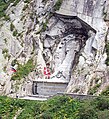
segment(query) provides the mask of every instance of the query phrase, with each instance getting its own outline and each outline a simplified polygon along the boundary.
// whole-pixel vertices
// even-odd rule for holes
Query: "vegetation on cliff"
[[[29,59],[27,63],[23,65],[22,65],[18,63],[18,65],[17,72],[13,74],[13,77],[12,75],[11,80],[19,80],[27,76],[28,76],[28,75],[32,70],[33,72],[33,70],[35,66],[33,62],[33,59]]]
[[[55,11],[60,9],[61,5],[63,1],[64,0],[57,0],[56,5],[55,3],[54,9]]]
[[[108,86],[102,91],[101,95],[109,96],[109,86]]]
[[[11,3],[13,3],[13,6],[15,6],[21,1],[19,0],[0,0],[0,18],[3,17],[7,20],[7,19],[10,17],[6,16],[5,11],[8,7],[10,4]]]
[[[27,100],[13,99],[6,97],[0,97],[0,116],[4,119],[11,119],[17,115],[17,119],[104,119],[109,119],[109,98],[99,97],[95,99],[85,100],[81,100],[81,101],[70,98],[72,97],[62,96],[56,96],[58,97],[54,97],[44,102],[38,101],[31,101]],[[20,109],[20,113],[18,115],[18,113]]]

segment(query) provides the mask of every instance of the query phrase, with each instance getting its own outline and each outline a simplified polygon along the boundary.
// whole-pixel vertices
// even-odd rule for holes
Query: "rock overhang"
[[[61,21],[65,23],[63,24],[66,24],[67,28],[65,32],[65,35],[72,34],[76,34],[83,35],[87,37],[88,37],[88,32],[91,31],[96,34],[96,30],[93,28],[88,24],[77,16],[66,15],[56,12],[54,12],[53,15],[56,19]]]

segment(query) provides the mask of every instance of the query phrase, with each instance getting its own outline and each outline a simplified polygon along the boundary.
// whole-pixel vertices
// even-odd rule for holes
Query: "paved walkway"
[[[35,100],[44,101],[48,99],[45,97],[32,97],[26,96],[18,99],[22,99],[31,100]]]
[[[28,96],[20,97],[18,98],[20,99],[33,100],[45,101],[46,100],[49,98],[50,98],[50,96],[40,95],[26,95]]]

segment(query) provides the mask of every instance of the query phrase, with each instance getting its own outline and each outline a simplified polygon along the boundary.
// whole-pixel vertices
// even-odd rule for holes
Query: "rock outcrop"
[[[91,94],[93,93],[89,91],[95,87],[93,86],[95,86],[99,84],[98,90],[97,88],[94,93],[96,93],[99,89],[101,85],[104,85],[104,80],[106,80],[107,68],[105,61],[107,56],[105,51],[105,47],[106,35],[108,31],[108,27],[105,21],[104,20],[104,15],[106,20],[107,17],[108,19],[108,12],[107,8],[109,1],[99,0],[101,1],[96,0],[94,1],[92,0],[74,1],[68,0],[70,1],[64,1],[59,12],[67,14],[72,14],[79,17],[80,18],[91,26],[96,30],[96,34],[90,33],[91,37],[87,39],[86,45],[84,49],[81,53],[81,56],[79,57],[79,61],[75,69],[73,70],[72,77],[69,84],[67,92],[83,93],[87,94],[87,93]],[[66,5],[67,10],[63,9],[65,8]],[[100,80],[98,82],[94,81],[96,80]],[[108,78],[107,80],[106,84],[108,82]],[[106,13],[106,15],[103,14]]]
[[[6,10],[6,15],[8,15],[10,19],[6,21],[2,19],[0,21],[0,69],[0,94],[7,95],[14,97],[18,95],[22,96],[25,95],[32,94],[32,84],[35,79],[40,79],[59,80],[68,81],[69,83],[66,89],[66,92],[70,92],[84,94],[99,94],[108,84],[108,67],[105,62],[107,59],[108,55],[105,49],[106,44],[109,39],[108,31],[109,25],[109,0],[105,1],[106,0],[63,0],[59,10],[55,11],[56,7],[55,3],[59,0],[32,0],[29,2],[21,0],[15,7],[12,2]],[[94,87],[97,87],[94,92],[91,92]],[[20,80],[16,80],[16,77],[18,77]],[[31,65],[28,66],[29,60]],[[32,67],[30,69],[27,67]]]

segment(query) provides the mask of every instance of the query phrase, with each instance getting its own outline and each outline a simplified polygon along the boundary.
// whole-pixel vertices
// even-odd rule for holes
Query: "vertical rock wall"
[[[75,15],[82,19],[83,20],[91,26],[97,31],[96,34],[90,33],[90,37],[91,36],[86,43],[86,45],[83,51],[82,53],[81,51],[81,57],[80,55],[78,66],[77,64],[76,69],[74,69],[72,74],[72,78],[69,84],[67,92],[83,93],[86,93],[86,95],[90,88],[92,88],[99,83],[101,84],[99,85],[101,86],[106,77],[105,76],[106,72],[107,74],[107,68],[105,62],[107,56],[104,49],[105,49],[105,40],[107,32],[108,26],[107,26],[105,21],[104,20],[104,10],[106,11],[109,1],[101,0],[75,0],[69,0],[67,1],[65,0],[62,5],[59,11],[57,11],[63,13],[70,15]],[[97,83],[94,83],[97,78],[100,81],[96,84]],[[99,89],[100,87],[95,91],[95,94]],[[109,13],[107,12],[106,12],[107,14]],[[64,9],[65,8],[67,9]]]
[[[108,82],[108,78],[103,77],[109,77],[105,74],[107,74],[107,68],[105,64],[105,61],[107,57],[105,50],[104,51],[105,45],[105,40],[107,32],[109,25],[109,10],[108,8],[109,0],[105,1],[106,0],[63,0],[60,10],[51,16],[51,11],[53,11],[53,7],[57,0],[50,0],[46,1],[38,0],[33,0],[28,3],[24,3],[26,2],[22,0],[15,6],[10,5],[6,11],[6,14],[10,17],[10,21],[5,21],[1,20],[0,23],[1,26],[0,31],[0,76],[1,80],[0,81],[0,94],[10,94],[12,91],[16,96],[16,92],[22,95],[31,94],[31,90],[32,82],[35,79],[42,78],[40,79],[47,78],[51,78],[50,80],[54,79],[59,80],[61,79],[70,81],[66,91],[68,92],[83,93],[88,93],[89,89],[95,85],[100,84],[99,90],[102,91],[104,84]],[[13,61],[17,60],[18,63],[22,65],[26,64],[29,59],[31,59],[32,57],[35,63],[36,62],[35,68],[28,76],[23,78],[19,81],[14,81],[10,80],[13,74],[10,70]],[[45,67],[50,76],[46,77],[44,74],[44,69]],[[14,68],[17,69],[17,64],[14,64]],[[97,83],[95,83],[97,79],[99,79]]]

